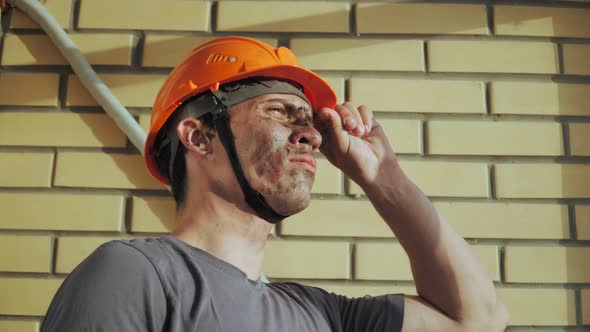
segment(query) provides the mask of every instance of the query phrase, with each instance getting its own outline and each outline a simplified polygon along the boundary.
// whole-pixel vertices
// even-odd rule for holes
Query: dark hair
[[[162,127],[154,143],[154,151],[159,151],[156,154],[156,159],[160,174],[166,178],[171,185],[172,193],[176,203],[176,210],[179,211],[184,205],[186,198],[186,193],[188,189],[188,185],[186,169],[186,159],[185,155],[187,150],[178,137],[177,130],[178,125],[183,119],[190,117],[185,110],[184,106],[180,106],[166,122]],[[178,144],[177,150],[172,168],[173,172],[170,172],[171,144],[164,144],[164,137],[169,137],[170,141],[176,140]],[[213,121],[213,117],[211,113],[207,113],[197,118],[208,128],[214,129]]]

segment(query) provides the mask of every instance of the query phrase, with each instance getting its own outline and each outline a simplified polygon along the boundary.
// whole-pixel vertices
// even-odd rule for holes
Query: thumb
[[[315,123],[316,129],[322,134],[322,143],[320,150],[327,156],[336,152],[343,153],[347,152],[350,141],[350,137],[347,131],[344,130],[342,126],[342,120],[339,114],[334,110],[326,107],[319,109]]]

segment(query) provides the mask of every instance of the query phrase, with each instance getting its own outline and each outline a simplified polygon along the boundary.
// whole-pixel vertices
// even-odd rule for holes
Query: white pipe
[[[144,146],[146,139],[146,134],[137,122],[98,76],[79,49],[76,45],[48,11],[44,7],[38,0],[8,0],[8,3],[18,8],[29,16],[40,25],[70,64],[82,83],[99,104],[103,107],[105,111],[116,123],[121,130],[127,135],[134,146],[144,155]]]

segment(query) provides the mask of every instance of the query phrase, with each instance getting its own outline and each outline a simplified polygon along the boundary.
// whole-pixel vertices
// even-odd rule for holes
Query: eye
[[[272,108],[268,108],[267,110],[271,115],[276,116],[281,116],[281,117],[286,115],[286,113],[285,109],[278,107],[270,107]]]

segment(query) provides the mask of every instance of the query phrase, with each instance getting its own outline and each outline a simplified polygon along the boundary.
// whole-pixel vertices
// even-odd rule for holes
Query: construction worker
[[[145,160],[150,173],[161,182],[171,187],[178,208],[175,227],[171,235],[158,238],[114,241],[101,246],[71,273],[54,298],[42,327],[43,331],[410,331],[503,331],[507,325],[508,314],[484,268],[468,245],[435,210],[425,195],[406,177],[379,123],[374,119],[370,107],[338,104],[334,92],[322,78],[299,65],[294,54],[285,47],[274,48],[259,41],[241,37],[223,37],[198,46],[173,70],[156,98],[145,148]],[[418,296],[394,294],[373,297],[349,298],[295,283],[280,282],[264,283],[260,277],[267,235],[274,224],[305,209],[309,204],[316,166],[313,154],[319,150],[333,164],[359,185],[407,252],[414,277]],[[384,251],[378,259],[388,260],[388,253]]]

